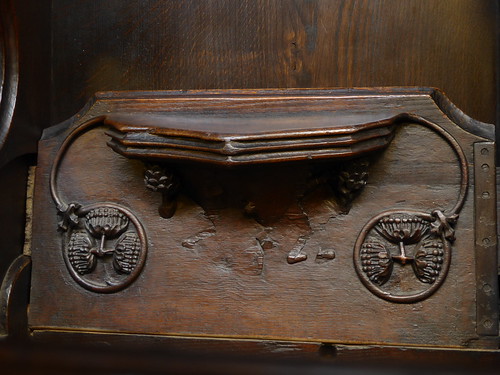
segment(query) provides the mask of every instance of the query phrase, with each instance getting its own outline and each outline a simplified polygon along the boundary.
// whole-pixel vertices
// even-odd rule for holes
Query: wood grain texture
[[[65,0],[55,0],[52,7],[52,32],[53,44],[51,100],[52,124],[60,122],[80,109],[88,98],[98,91],[111,90],[205,89],[248,88],[410,86],[440,87],[460,108],[473,117],[492,124],[495,120],[495,22],[496,2],[491,0],[424,0],[410,3],[397,0],[370,1],[336,0],[293,1],[263,0],[227,1],[223,0],[199,1],[114,0],[77,2]]]
[[[368,220],[383,210],[413,208],[426,211],[438,208],[445,211],[453,205],[460,188],[460,168],[454,153],[440,136],[431,130],[412,122],[397,128],[395,138],[385,151],[373,158],[368,186],[354,201],[348,214],[339,209],[339,200],[322,184],[302,195],[313,163],[282,164],[267,168],[258,165],[244,169],[199,168],[196,164],[178,164],[186,189],[181,191],[176,214],[166,221],[156,213],[159,197],[144,189],[142,162],[127,159],[111,151],[106,144],[105,127],[101,121],[108,113],[133,110],[146,113],[186,110],[191,106],[209,111],[212,106],[241,111],[244,103],[236,103],[222,91],[214,102],[214,94],[188,93],[179,99],[176,93],[147,93],[103,94],[84,111],[66,123],[47,131],[41,144],[35,195],[33,238],[33,283],[29,322],[33,329],[80,330],[100,332],[139,332],[151,334],[353,343],[375,343],[461,347],[473,346],[480,338],[476,333],[476,298],[473,189],[469,190],[457,226],[450,271],[443,285],[429,298],[412,304],[395,304],[374,296],[361,284],[353,266],[352,254],[357,235]],[[57,177],[58,190],[64,202],[78,202],[84,205],[100,202],[111,202],[129,208],[143,224],[148,238],[148,254],[143,271],[130,287],[111,294],[98,294],[82,288],[69,274],[62,256],[61,235],[56,232],[58,218],[49,191],[49,175],[56,153],[69,132],[97,120],[95,127],[81,134],[64,154]],[[380,111],[410,112],[421,116],[447,130],[463,147],[469,168],[473,168],[473,143],[485,139],[465,131],[441,112],[429,91],[416,91],[397,96],[383,90],[378,94],[367,94],[323,92],[333,104],[353,109],[354,117],[372,116],[368,123],[380,120]],[[318,91],[303,92],[302,100],[294,90],[276,95],[318,109],[323,107]],[[239,194],[243,191],[256,198],[255,207],[266,207],[263,221],[246,214]],[[268,102],[254,99],[266,91],[247,95],[245,99],[252,112],[272,110]],[[302,240],[307,260],[294,264],[287,263],[287,255]],[[263,253],[256,252],[257,240],[266,234],[270,237]],[[316,256],[321,249],[334,249],[335,259],[327,259]],[[332,111],[332,119],[343,116]],[[492,126],[481,125],[487,132]]]

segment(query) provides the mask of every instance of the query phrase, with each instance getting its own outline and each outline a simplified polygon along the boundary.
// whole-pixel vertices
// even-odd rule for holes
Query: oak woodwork
[[[95,92],[113,90],[150,90],[294,88],[325,87],[428,86],[441,88],[455,104],[469,115],[482,121],[492,123],[496,121],[495,44],[497,3],[493,0],[422,0],[410,3],[398,0],[239,0],[192,1],[162,0],[117,0],[76,2],[72,0],[53,0],[52,5],[52,59],[51,112],[52,124],[60,122],[76,113]]]
[[[413,3],[395,0],[261,1],[178,1],[134,0],[130,1],[0,0],[0,87],[0,154],[1,230],[0,279],[22,250],[27,166],[37,163],[33,154],[42,130],[73,115],[96,91],[286,87],[360,87],[390,85],[434,86],[442,88],[458,107],[482,121],[498,123],[498,75],[495,71],[497,1],[488,0],[423,0]],[[348,286],[362,286],[353,274],[337,273],[336,265],[349,266],[345,259],[354,244],[339,247],[330,237],[345,238],[344,221],[361,229],[368,219],[380,211],[372,199],[388,202],[373,193],[375,184],[392,196],[398,194],[426,210],[430,202],[446,206],[458,194],[459,175],[454,154],[442,149],[438,158],[419,152],[443,141],[416,124],[408,125],[397,121],[385,146],[367,158],[309,163],[269,166],[224,168],[193,163],[171,165],[155,158],[144,163],[111,157],[103,143],[110,142],[120,151],[119,138],[111,139],[103,133],[114,134],[106,124],[88,139],[77,139],[78,156],[71,151],[62,174],[64,189],[85,182],[88,188],[76,188],[77,197],[105,198],[108,203],[118,197],[127,206],[124,188],[145,189],[136,198],[134,212],[147,212],[147,217],[157,218],[147,225],[156,233],[153,244],[191,252],[184,256],[168,252],[152,258],[148,255],[140,272],[146,272],[149,262],[188,264],[209,258],[207,267],[200,266],[184,279],[189,296],[215,293],[204,286],[195,294],[190,289],[205,273],[214,280],[229,273],[225,284],[214,287],[219,297],[251,309],[240,314],[243,320],[250,315],[269,316],[270,307],[255,313],[241,279],[248,276],[261,277],[263,282],[251,284],[253,297],[266,288],[266,283],[283,286],[285,296],[264,296],[278,304],[289,294],[296,305],[304,305],[302,296],[316,285],[315,319],[330,321],[332,315],[320,295],[332,285],[350,298]],[[490,175],[477,190],[474,182],[487,171],[470,167],[470,188],[464,209],[485,205],[473,219],[459,217],[456,227],[459,238],[452,244],[450,269],[453,274],[460,261],[474,262],[461,270],[471,277],[447,275],[443,287],[450,282],[477,290],[472,300],[462,305],[457,297],[440,312],[476,320],[476,335],[452,335],[460,347],[496,347],[497,308],[494,298],[497,283],[490,260],[496,256],[496,241],[482,242],[495,236],[490,225],[495,219],[489,203],[495,197]],[[366,356],[392,356],[398,360],[408,356],[448,359],[461,365],[467,358],[482,363],[494,363],[495,354],[454,351],[428,351],[371,347],[345,350],[356,360]],[[485,139],[491,139],[491,130],[463,115],[442,95],[429,94],[438,107],[453,122]],[[89,235],[96,267],[107,263],[115,273],[114,254],[130,248],[117,238],[105,239],[101,247],[96,246],[97,237]],[[94,321],[65,320],[72,308],[52,311],[54,325],[93,332],[101,329]],[[407,277],[433,279],[418,269],[415,259],[394,258],[391,254],[393,266],[408,269]],[[254,241],[236,238],[227,244],[236,252],[218,248],[221,237],[234,236],[234,231],[220,232],[220,228],[236,224]],[[142,329],[134,308],[125,308],[124,314],[120,313],[106,329],[131,332],[118,322],[136,319],[136,329]],[[169,280],[181,272],[178,268],[162,273],[158,267],[154,277],[166,285],[148,295],[163,296]],[[56,354],[42,351],[33,368],[48,366],[45,357],[66,365],[61,347]],[[153,312],[167,312],[161,317],[146,314],[153,321],[183,312],[180,298],[181,309],[157,302]],[[78,281],[68,277],[71,267],[57,262],[56,273],[71,289]],[[130,364],[127,353],[105,368],[141,369],[142,363]],[[194,233],[173,226],[190,208]],[[290,272],[290,267],[303,267],[281,281],[268,276],[276,263],[282,272]],[[306,331],[308,326],[291,311],[280,316]],[[23,273],[16,298],[26,304],[28,293]],[[263,355],[273,344],[265,340],[247,349]],[[196,331],[211,335],[220,328],[212,317],[207,330],[194,324]],[[304,344],[276,344],[276,354],[295,348]],[[348,216],[370,201],[359,222]],[[18,322],[12,321],[13,332],[21,332],[25,322],[22,311]],[[90,315],[106,316],[107,308],[99,302]],[[462,255],[464,227],[469,248],[476,255]],[[288,227],[277,241],[269,226]],[[97,368],[96,361],[79,361],[75,368]],[[124,293],[146,277],[140,276],[115,293]],[[138,336],[124,334],[111,344],[137,340]],[[383,332],[395,323],[387,317],[376,328]],[[219,305],[207,310],[208,316],[225,316]],[[12,350],[1,348],[2,362],[11,360]],[[419,186],[429,199],[418,199],[413,187]],[[431,307],[424,311],[415,314],[430,322]],[[445,336],[441,341],[430,338],[430,345],[450,345]],[[48,327],[56,342],[67,336]],[[293,205],[299,192],[306,192],[302,205]],[[322,201],[327,208],[319,216],[309,215],[320,207]],[[437,338],[442,315],[430,331]],[[62,288],[47,294],[47,298],[59,299]],[[60,252],[65,243],[60,242],[46,244]],[[411,343],[427,344],[424,333]],[[91,151],[99,153],[98,160],[84,158]],[[26,352],[23,347],[16,353],[23,363]],[[80,169],[89,169],[89,174],[72,177]],[[331,270],[317,273],[312,263]],[[443,329],[454,330],[457,326],[448,321]],[[430,299],[451,291],[439,289]],[[316,353],[317,341],[305,350]],[[156,95],[140,93],[145,102]],[[396,207],[406,208],[405,202],[395,201]],[[314,236],[326,228],[325,232],[317,242]],[[229,330],[239,333],[237,321]],[[89,335],[89,342],[96,342],[96,333]],[[163,244],[170,233],[176,238]],[[76,301],[71,305],[76,311],[81,307]],[[191,327],[192,318],[181,318]],[[161,332],[179,333],[170,327]],[[149,331],[161,331],[152,323]],[[79,231],[87,231],[82,220]],[[364,334],[357,342],[367,342]],[[295,305],[285,301],[283,308]],[[389,168],[385,178],[382,168]],[[128,178],[117,176],[124,171]]]
[[[451,347],[493,347],[498,333],[494,324],[480,328],[482,314],[496,308],[497,289],[489,290],[488,307],[478,305],[479,272],[491,273],[490,264],[497,265],[496,252],[485,257],[474,236],[480,233],[474,180],[470,176],[480,167],[475,164],[473,145],[493,139],[493,127],[468,118],[435,89],[392,89],[362,90],[246,90],[175,92],[101,92],[75,117],[46,131],[40,146],[34,202],[32,290],[29,323],[34,332],[55,330],[299,341]],[[371,260],[391,266],[373,278],[367,260],[368,243],[384,247]],[[138,240],[119,245],[125,229]],[[492,200],[484,200],[485,207],[496,207]],[[138,270],[129,279],[125,270]],[[176,194],[164,196],[173,185]],[[478,258],[485,266],[475,266]]]

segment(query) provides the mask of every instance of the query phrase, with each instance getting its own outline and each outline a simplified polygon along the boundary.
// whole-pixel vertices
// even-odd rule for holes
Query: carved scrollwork
[[[467,159],[462,149],[454,137],[441,127],[420,117],[412,116],[413,120],[439,134],[453,150],[459,163],[461,178],[458,198],[454,206],[447,211],[434,210],[429,213],[411,210],[392,210],[383,212],[371,219],[361,230],[354,248],[354,263],[358,276],[366,287],[377,296],[388,301],[404,303],[413,303],[427,298],[437,291],[446,278],[451,262],[451,245],[455,238],[455,227],[466,198],[469,184],[469,176]],[[413,272],[409,271],[409,263]]]
[[[102,204],[83,207],[77,203],[65,203],[57,189],[58,169],[68,148],[81,134],[97,126],[106,126],[111,140],[107,143],[113,150],[128,158],[148,162],[154,159],[159,165],[146,165],[144,180],[147,189],[163,194],[159,212],[163,218],[172,218],[176,209],[176,198],[180,185],[179,176],[165,165],[186,165],[193,162],[202,162],[217,167],[254,166],[260,164],[287,164],[291,162],[306,162],[331,160],[336,162],[314,175],[311,185],[297,178],[298,183],[292,182],[295,195],[301,199],[306,195],[303,190],[328,184],[335,193],[335,210],[339,205],[343,215],[347,214],[353,201],[368,182],[368,159],[375,151],[385,149],[393,139],[396,127],[408,124],[420,124],[439,134],[454,151],[460,164],[461,180],[458,201],[446,212],[387,211],[375,217],[362,229],[355,247],[354,257],[359,276],[370,290],[385,299],[400,302],[410,302],[425,298],[436,290],[443,281],[449,267],[451,243],[454,239],[454,226],[467,195],[469,165],[459,143],[441,126],[415,114],[395,112],[393,116],[368,123],[354,121],[353,114],[339,122],[331,120],[332,110],[313,117],[321,120],[316,127],[309,117],[304,125],[288,127],[288,123],[296,123],[280,116],[253,117],[253,112],[248,113],[250,126],[240,126],[242,114],[231,115],[225,112],[208,121],[203,112],[189,116],[186,128],[176,115],[141,110],[134,113],[121,113],[117,106],[116,112],[94,112],[95,116],[75,125],[61,145],[55,157],[50,176],[50,191],[61,218],[59,226],[64,235],[64,252],[70,272],[79,283],[93,291],[116,291],[131,282],[141,268],[146,254],[146,239],[141,225],[131,212],[114,204]],[[297,263],[307,259],[306,251],[313,245],[306,246],[315,229],[307,224],[298,237],[287,256],[288,263]],[[243,199],[229,200],[228,205],[245,202],[244,211],[247,216],[258,218],[261,203],[256,203],[242,193]],[[182,247],[192,247],[198,242],[213,235],[212,231],[203,230],[182,243]],[[321,261],[335,259],[335,252],[330,245],[320,249],[316,258]],[[182,170],[186,192],[193,192],[190,174]],[[200,195],[205,203],[222,194],[206,194],[202,191]],[[261,263],[261,250],[252,246],[250,253],[257,254],[257,264]],[[406,292],[408,275],[419,285],[409,287]],[[394,273],[404,269],[405,275],[395,278]],[[393,280],[404,280],[403,284],[395,286]],[[282,199],[290,206],[293,199]],[[275,221],[279,215],[267,214]],[[299,219],[306,214],[299,212]]]

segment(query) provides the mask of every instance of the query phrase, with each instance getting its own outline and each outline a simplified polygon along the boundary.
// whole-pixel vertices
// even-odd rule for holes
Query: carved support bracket
[[[341,166],[331,174],[329,181],[333,190],[337,193],[340,198],[340,202],[344,210],[348,212],[356,196],[359,195],[368,182],[369,171],[368,171],[370,163],[367,158],[361,158],[359,159],[355,159],[341,164]]]
[[[154,164],[146,164],[146,167],[144,175],[144,180],[146,187],[152,191],[161,193],[162,197],[162,201],[158,210],[161,217],[166,218],[170,218],[174,215],[176,208],[176,196],[180,188],[179,178],[171,171],[166,167]]]

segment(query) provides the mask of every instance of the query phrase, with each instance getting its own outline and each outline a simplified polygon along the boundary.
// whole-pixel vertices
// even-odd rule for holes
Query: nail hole
[[[490,243],[490,239],[488,238],[484,238],[482,241],[483,245],[489,245]]]
[[[488,172],[490,167],[489,166],[488,164],[483,164],[481,167],[484,172]]]
[[[335,357],[337,353],[337,349],[335,345],[326,343],[322,343],[319,349],[319,353],[320,357],[329,358],[333,358]]]
[[[489,192],[483,192],[482,194],[482,198],[485,199],[489,199],[490,195]]]

